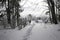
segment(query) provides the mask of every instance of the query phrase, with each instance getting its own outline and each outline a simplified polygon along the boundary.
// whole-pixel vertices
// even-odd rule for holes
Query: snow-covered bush
[[[41,18],[41,20],[45,23],[47,23],[49,20],[49,15],[43,15]]]

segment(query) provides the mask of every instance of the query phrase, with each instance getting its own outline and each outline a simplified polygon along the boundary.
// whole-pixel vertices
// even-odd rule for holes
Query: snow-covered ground
[[[9,29],[5,30],[7,29],[1,30],[0,31],[0,40],[60,40],[60,31],[57,30],[60,29],[60,24],[56,24],[58,25],[47,23],[48,24],[42,23],[37,23],[33,21],[32,22],[30,25],[28,25],[24,28],[20,30],[17,30],[17,28],[15,29]]]
[[[18,30],[18,28],[15,28],[15,29],[4,29],[4,30],[0,30],[0,40],[60,40],[60,31],[58,29],[60,29],[60,24],[55,25],[55,24],[46,23],[46,24],[41,21],[40,23],[36,23],[36,22],[32,21],[32,23],[28,25],[26,27],[20,30]],[[48,7],[45,7],[45,6],[48,6],[46,2],[42,2],[43,0],[28,0],[24,3],[21,2],[23,4],[24,4],[22,8],[25,10],[22,13],[20,13],[23,18],[25,16],[29,14],[31,14],[38,17],[39,16],[39,17],[45,17],[45,13],[46,11],[49,11],[45,9],[48,9]],[[47,17],[49,17],[47,16]],[[45,10],[45,11],[44,10]]]

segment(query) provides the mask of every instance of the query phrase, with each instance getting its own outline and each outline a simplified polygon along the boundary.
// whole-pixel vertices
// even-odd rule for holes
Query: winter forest
[[[60,0],[0,0],[0,40],[60,40]]]

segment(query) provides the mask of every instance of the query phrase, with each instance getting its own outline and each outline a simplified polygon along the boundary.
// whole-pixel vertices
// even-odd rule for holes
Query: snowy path
[[[0,40],[24,40],[29,37],[30,33],[32,29],[35,24],[31,24],[33,25],[28,25],[24,28],[20,30],[15,29],[5,30],[0,30]]]
[[[33,28],[35,25],[36,24],[32,24],[31,27],[30,26],[26,32],[25,37],[24,35],[23,40],[28,40],[28,39],[31,34],[31,32]]]
[[[49,24],[39,23],[34,23],[33,21],[32,25],[28,25],[24,28],[20,30],[15,29],[7,30],[0,30],[0,40],[60,40],[60,31],[57,30],[60,28],[60,24],[58,25],[51,24],[53,25]]]
[[[27,40],[60,40],[60,32],[57,31],[58,27],[55,25],[48,25],[50,24],[47,25],[43,23],[39,24],[38,24],[33,28],[32,33],[33,34],[29,36],[31,37]]]

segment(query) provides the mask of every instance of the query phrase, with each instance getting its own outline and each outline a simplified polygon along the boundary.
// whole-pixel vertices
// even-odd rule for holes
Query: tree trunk
[[[59,23],[60,21],[60,14],[59,16]]]
[[[52,0],[47,0],[48,5],[49,5],[52,16],[52,22],[56,24],[57,24],[57,19],[55,14],[55,10],[54,1]]]
[[[19,26],[19,18],[20,16],[18,10],[18,6],[17,9],[17,26]]]
[[[9,0],[8,1],[8,3],[7,14],[8,23],[10,24],[10,13],[9,4]]]
[[[55,14],[55,10],[54,1],[52,0],[50,0],[51,4],[51,8],[52,16],[53,21],[52,19],[53,23],[57,24],[57,18]]]

